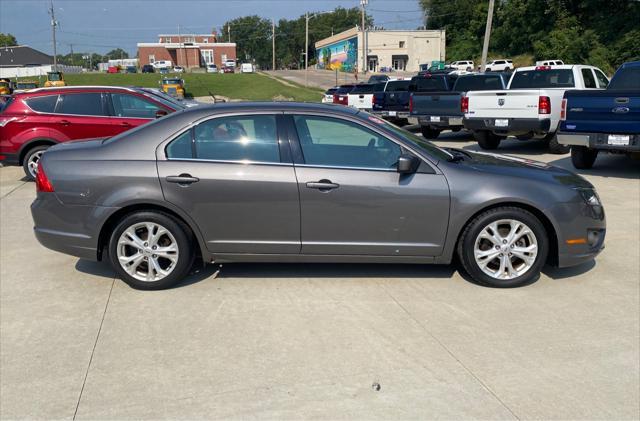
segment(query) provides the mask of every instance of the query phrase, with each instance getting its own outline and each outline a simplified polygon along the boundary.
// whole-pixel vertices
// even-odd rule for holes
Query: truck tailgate
[[[525,118],[538,119],[538,103],[540,94],[540,90],[503,90],[501,91],[473,91],[466,94],[469,98],[468,113],[468,117],[473,118],[493,117],[506,118]]]
[[[413,106],[412,115],[445,116],[462,116],[460,105],[461,94],[456,92],[436,92],[432,93],[415,93],[413,96]]]
[[[605,133],[640,133],[640,91],[633,95],[624,92],[606,91],[595,92],[591,91],[571,91],[566,94],[567,102],[565,130],[580,132]]]

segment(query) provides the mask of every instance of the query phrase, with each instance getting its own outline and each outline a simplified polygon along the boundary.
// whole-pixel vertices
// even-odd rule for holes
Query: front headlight
[[[594,188],[577,188],[578,191],[583,199],[588,205],[593,207],[598,206],[602,206],[598,195]]]

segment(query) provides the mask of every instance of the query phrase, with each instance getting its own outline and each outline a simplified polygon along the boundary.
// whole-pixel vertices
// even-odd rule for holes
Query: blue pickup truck
[[[629,154],[640,152],[640,61],[623,64],[617,71],[605,90],[597,91],[590,90],[584,91],[566,91],[562,102],[560,127],[557,135],[559,144],[570,146],[572,162],[575,168],[582,169],[588,169],[592,167],[600,151]]]
[[[411,116],[417,118],[423,134],[427,138],[436,138],[444,130],[458,131],[463,128],[463,120],[464,114],[462,101],[468,91],[504,90],[511,75],[503,73],[488,72],[484,73],[462,75],[454,79],[450,90],[445,89],[428,92],[417,92],[413,94]],[[442,87],[449,88],[448,84],[453,80],[445,77],[442,81]]]
[[[390,80],[385,83],[381,90],[374,92],[373,96],[372,113],[392,122],[399,125],[405,125],[408,123],[409,111],[409,99],[410,95],[409,88],[411,82],[408,78],[407,80]]]

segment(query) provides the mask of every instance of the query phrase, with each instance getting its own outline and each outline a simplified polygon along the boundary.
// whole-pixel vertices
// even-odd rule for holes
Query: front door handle
[[[67,120],[60,120],[59,123],[64,126],[67,126],[71,124],[71,122]]]
[[[324,192],[327,192],[331,190],[336,189],[340,187],[339,184],[333,183],[329,180],[324,179],[316,182],[307,182],[305,187],[310,188],[317,189]]]
[[[121,122],[120,125],[124,127],[131,127],[131,124],[129,122],[123,121],[125,122]]]
[[[176,183],[182,185],[190,185],[190,184],[198,182],[200,179],[196,177],[193,177],[189,174],[181,174],[177,176],[168,176],[164,179],[170,183]]]

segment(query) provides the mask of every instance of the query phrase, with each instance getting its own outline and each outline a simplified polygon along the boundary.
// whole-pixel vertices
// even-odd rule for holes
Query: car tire
[[[590,149],[584,146],[575,146],[571,146],[571,158],[573,166],[577,169],[591,169],[594,164],[598,154],[598,149]]]
[[[424,138],[427,139],[435,139],[438,137],[441,132],[441,130],[435,129],[429,126],[421,126],[421,132]]]
[[[560,144],[558,141],[557,135],[554,133],[549,135],[544,139],[548,141],[548,149],[550,153],[555,154],[565,154],[570,152],[570,146]]]
[[[51,145],[40,145],[32,148],[27,151],[23,159],[23,169],[28,180],[31,181],[35,180],[37,169],[38,162],[42,155]]]
[[[500,143],[501,139],[500,137],[486,130],[480,131],[474,131],[473,135],[475,139],[481,148],[487,150],[493,150],[497,149]]]
[[[485,67],[485,72],[491,72],[491,68],[487,67],[486,69]]]
[[[148,290],[166,289],[174,286],[180,282],[188,275],[195,257],[193,235],[188,226],[182,222],[165,213],[157,211],[140,211],[126,215],[120,220],[111,234],[108,246],[109,261],[121,279],[135,289]],[[162,271],[169,272],[163,275]]]
[[[533,214],[521,208],[504,206],[492,209],[482,213],[469,222],[463,232],[458,243],[457,254],[464,270],[475,282],[488,286],[500,288],[507,288],[523,286],[534,282],[538,279],[542,268],[546,261],[549,247],[548,235],[540,220]],[[497,232],[493,235],[495,227]],[[514,236],[510,237],[512,231]]]

